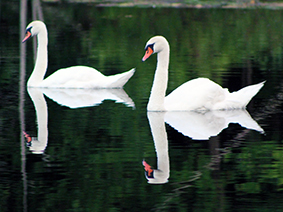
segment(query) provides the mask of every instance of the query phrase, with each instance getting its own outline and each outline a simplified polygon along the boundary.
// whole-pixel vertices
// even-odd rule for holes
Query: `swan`
[[[257,94],[264,84],[265,81],[257,84],[245,87],[238,91],[230,93],[228,90],[223,88],[219,85],[206,78],[198,78],[188,81],[177,88],[165,97],[166,88],[167,88],[168,77],[169,55],[170,49],[168,41],[162,36],[153,36],[146,44],[145,51],[146,51],[142,61],[147,60],[152,54],[157,53],[157,64],[153,83],[150,96],[147,107],[147,111],[199,111],[218,110],[241,109],[245,108],[253,96]]]
[[[57,70],[57,71],[43,80],[45,74],[47,69],[48,59],[48,52],[47,47],[48,43],[47,30],[46,25],[41,21],[36,20],[30,23],[26,28],[26,34],[22,42],[23,43],[33,36],[37,36],[38,43],[37,50],[37,54],[35,66],[33,71],[27,83],[27,87],[60,88],[122,88],[127,81],[131,78],[135,71],[134,68],[126,72],[110,76],[106,76],[101,73],[95,69],[90,67],[84,66],[74,66]]]

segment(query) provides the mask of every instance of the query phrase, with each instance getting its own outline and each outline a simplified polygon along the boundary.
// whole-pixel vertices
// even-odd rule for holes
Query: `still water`
[[[283,83],[283,30],[281,26],[283,15],[282,10],[230,10],[212,9],[208,10],[157,8],[98,8],[92,5],[61,4],[43,4],[42,9],[49,34],[49,65],[46,77],[60,68],[76,65],[86,65],[94,67],[106,75],[121,73],[136,66],[136,73],[122,90],[66,90],[62,91],[31,89],[25,89],[21,96],[19,90],[19,47],[22,39],[19,35],[18,5],[12,2],[3,4],[1,13],[0,102],[0,211],[206,211],[283,211],[283,181],[282,105]],[[155,34],[161,34],[167,38],[171,48],[168,93],[184,82],[195,77],[207,77],[234,92],[244,86],[266,80],[266,84],[248,106],[247,111],[211,112],[204,114],[188,113],[147,113],[146,108],[156,63],[155,55],[143,64],[141,60],[146,41]],[[27,45],[26,66],[26,81],[33,69],[33,47],[30,41]],[[32,137],[31,146],[24,139],[23,130]],[[155,178],[150,180],[151,168]]]

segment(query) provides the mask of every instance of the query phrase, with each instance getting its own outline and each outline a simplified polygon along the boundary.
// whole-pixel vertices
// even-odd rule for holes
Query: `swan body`
[[[130,70],[130,71],[110,76],[106,76],[101,73],[95,69],[91,67],[83,66],[73,66],[66,68],[60,69],[45,79],[40,83],[40,87],[44,87],[46,88],[50,87],[55,88],[122,88],[124,85],[134,73],[134,69]]]
[[[27,83],[27,87],[64,88],[122,88],[127,81],[131,78],[135,71],[135,68],[123,73],[110,76],[106,76],[101,73],[95,69],[91,67],[83,66],[74,66],[57,70],[56,72],[44,79],[45,74],[47,69],[48,59],[48,52],[47,48],[48,42],[47,29],[45,25],[42,21],[33,21],[27,26],[26,31],[26,35],[22,42],[24,42],[30,38],[36,35],[38,40],[37,53],[36,61],[34,69]]]
[[[248,103],[249,103],[253,96],[257,94],[264,84],[264,82],[242,88],[241,90],[231,93],[216,83],[206,78],[199,78],[191,80],[183,84],[170,93],[169,95],[165,97],[168,79],[169,54],[170,50],[167,40],[161,36],[154,36],[146,43],[146,52],[142,60],[145,61],[152,53],[157,53],[157,63],[156,70],[147,109],[149,111],[197,111],[220,110],[240,109],[244,109]]]

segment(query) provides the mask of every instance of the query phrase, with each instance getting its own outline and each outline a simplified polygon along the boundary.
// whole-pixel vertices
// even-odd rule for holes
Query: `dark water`
[[[206,211],[283,211],[283,177],[282,110],[283,29],[281,25],[283,16],[282,10],[223,10],[219,9],[201,10],[192,9],[124,8],[97,8],[92,5],[77,5],[43,4],[44,19],[49,31],[49,65],[46,77],[59,68],[75,65],[88,65],[96,68],[106,75],[121,73],[136,66],[136,73],[124,88],[125,93],[105,91],[101,93],[101,97],[123,97],[122,103],[106,99],[100,104],[89,107],[71,108],[66,104],[54,101],[35,89],[24,90],[24,99],[19,96],[20,45],[18,3],[1,3],[0,107],[0,211]],[[155,34],[162,34],[168,39],[171,49],[168,93],[184,82],[195,77],[207,77],[234,91],[244,86],[266,80],[265,86],[248,106],[248,112],[211,113],[206,115],[163,113],[147,113],[146,108],[156,63],[154,56],[145,63],[141,62],[146,41]],[[26,72],[28,78],[33,69],[33,51],[32,42],[27,43]],[[146,179],[145,163],[160,171],[154,171],[155,181]],[[32,148],[25,145],[22,130],[41,141],[32,140]],[[71,92],[73,101],[84,95],[97,95],[102,91],[94,90],[87,93]],[[187,122],[176,125],[174,118],[182,119]],[[180,132],[183,126],[190,132]],[[29,10],[28,21],[31,21]],[[20,107],[21,100],[25,105]]]

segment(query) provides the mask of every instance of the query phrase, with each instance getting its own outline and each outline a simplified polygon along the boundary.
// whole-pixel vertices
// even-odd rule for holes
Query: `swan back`
[[[228,93],[229,93],[227,89],[223,89],[221,86],[206,78],[198,78],[189,81],[183,84],[174,90],[168,95],[165,98],[164,104],[166,111],[203,111],[212,110],[216,103],[224,101]]]
[[[127,81],[131,78],[135,71],[134,68],[126,72],[114,75],[106,76],[101,73],[95,69],[91,67],[83,66],[73,66],[66,68],[60,69],[49,76],[42,82],[41,81],[40,87],[47,88],[47,87],[52,88],[122,88]]]

